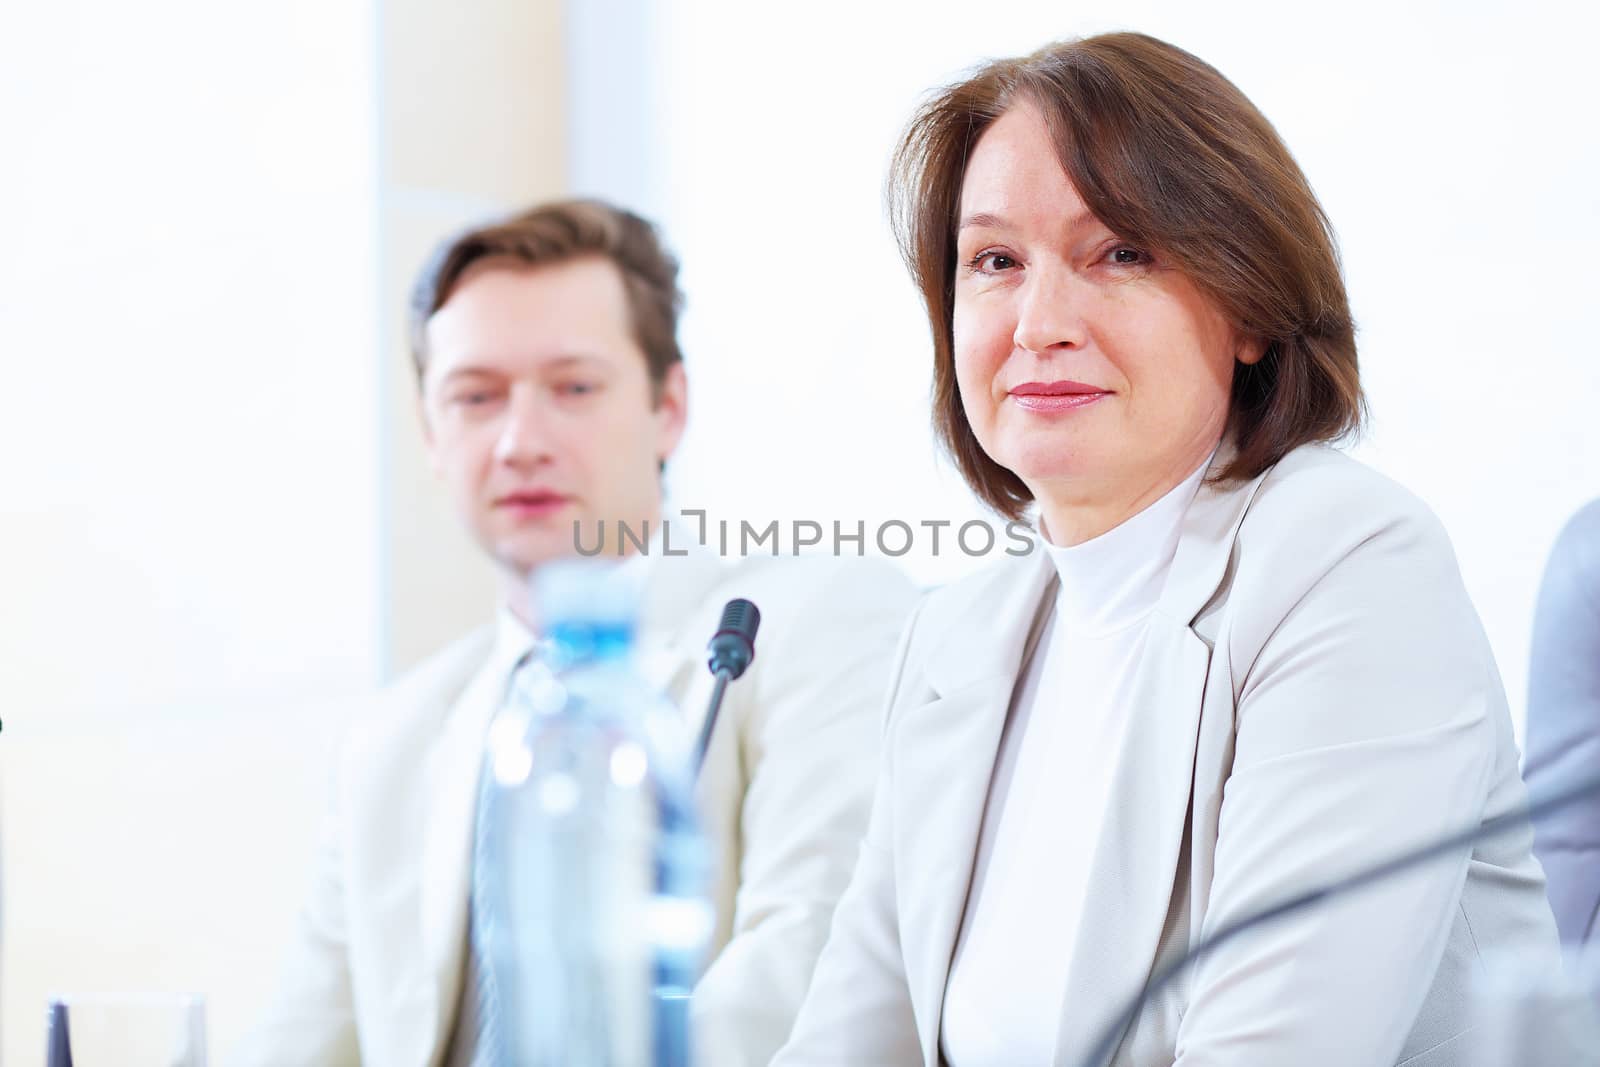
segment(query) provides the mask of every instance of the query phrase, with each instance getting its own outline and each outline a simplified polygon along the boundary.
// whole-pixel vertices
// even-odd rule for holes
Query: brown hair
[[[1255,477],[1301,443],[1336,440],[1360,430],[1365,413],[1351,316],[1331,227],[1308,182],[1272,126],[1239,90],[1214,68],[1179,48],[1142,34],[1115,33],[1055,44],[1024,57],[989,62],[965,80],[936,92],[916,113],[896,151],[887,194],[902,254],[925,301],[935,347],[934,423],[938,434],[973,490],[1002,515],[1018,519],[1033,497],[1017,475],[992,460],[977,442],[962,406],[954,369],[952,324],[956,218],[968,153],[988,126],[1019,99],[1039,107],[1052,133],[1061,165],[1092,213],[1118,236],[1156,251],[1192,280],[1245,335],[1264,342],[1261,361],[1235,367],[1227,432],[1236,451],[1221,479]]]
[[[671,366],[683,360],[675,335],[683,298],[677,286],[677,262],[664,248],[654,226],[638,215],[596,199],[573,199],[543,204],[495,222],[467,230],[440,245],[416,280],[410,302],[410,340],[414,364],[420,381],[428,360],[426,328],[429,318],[444,305],[469,268],[490,259],[507,259],[533,268],[588,256],[602,256],[616,265],[622,277],[634,335],[644,353],[652,385],[659,388]]]

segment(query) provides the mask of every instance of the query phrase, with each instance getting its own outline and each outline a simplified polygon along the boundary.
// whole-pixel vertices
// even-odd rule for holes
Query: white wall
[[[220,990],[210,1007],[213,1034],[231,1037],[269,976],[298,891],[336,723],[378,673],[378,364],[374,242],[373,7],[365,0],[295,0],[273,5],[220,5],[202,0],[68,0],[9,9],[0,41],[0,368],[0,718],[0,834],[5,880],[0,952],[0,1059],[20,1066],[43,1062],[44,997],[52,990]]]
[[[1413,488],[1444,518],[1521,719],[1533,598],[1544,556],[1564,516],[1600,489],[1600,439],[1590,411],[1600,393],[1600,347],[1589,315],[1600,287],[1600,128],[1591,115],[1600,87],[1591,47],[1598,21],[1590,8],[1560,3],[1434,5],[1129,2],[1113,4],[820,3],[792,13],[721,0],[656,5],[661,55],[642,98],[666,134],[647,163],[664,219],[683,260],[689,307],[683,335],[693,381],[691,431],[672,481],[678,504],[736,518],[934,519],[981,516],[961,483],[933,456],[927,418],[929,348],[919,305],[891,244],[880,197],[890,149],[921,93],[984,58],[1026,52],[1052,39],[1111,29],[1142,29],[1192,50],[1231,77],[1273,119],[1318,189],[1340,235],[1375,420],[1359,455]],[[948,579],[974,565],[960,554],[902,560],[924,581]]]
[[[448,511],[423,459],[404,335],[405,296],[420,262],[444,235],[487,214],[560,193],[565,185],[564,12],[562,0],[294,0],[278,5],[68,0],[6,18],[0,41],[0,317],[0,458],[0,858],[0,1062],[42,1063],[44,1002],[51,991],[195,989],[207,994],[213,1052],[225,1053],[263,1005],[301,898],[335,741],[352,708],[379,683],[491,615],[490,571]]]

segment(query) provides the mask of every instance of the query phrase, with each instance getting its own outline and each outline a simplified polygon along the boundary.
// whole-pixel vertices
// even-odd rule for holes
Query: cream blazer
[[[713,960],[695,993],[693,1019],[711,1064],[765,1065],[788,1034],[864,832],[879,756],[881,709],[894,645],[916,596],[911,583],[891,566],[859,560],[761,558],[730,567],[706,552],[654,560],[641,619],[640,668],[678,702],[696,727],[712,688],[704,651],[727,599],[745,595],[763,611],[755,661],[744,677],[730,685],[697,787],[708,831],[719,854]],[[362,1063],[380,1067],[417,1067],[442,1062],[458,1002],[467,932],[471,840],[482,745],[496,697],[459,699],[490,653],[492,626],[422,664],[358,716],[343,747],[309,896],[277,998],[231,1063],[264,1067],[318,1067]]]
[[[1247,484],[1203,485],[1187,513],[1168,580],[1152,618],[1137,686],[1125,695],[1129,733],[1100,835],[1060,1016],[1056,1065],[1073,1067],[1151,974],[1215,928],[1400,849],[1516,808],[1525,798],[1502,686],[1443,529],[1419,500],[1332,449],[1305,446]],[[941,1011],[995,758],[1030,634],[1048,606],[1056,575],[1043,551],[932,593],[917,610],[897,657],[887,715],[885,753],[867,839],[780,1067],[938,1065]],[[1144,1007],[1114,1056],[1118,1067],[1450,1066],[1467,1063],[1471,979],[1486,955],[1508,948],[1554,968],[1556,935],[1528,832],[1517,832],[1264,929],[1217,952]]]

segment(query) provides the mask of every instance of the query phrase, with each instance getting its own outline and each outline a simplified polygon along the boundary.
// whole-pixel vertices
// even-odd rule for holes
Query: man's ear
[[[669,459],[680,443],[686,426],[687,416],[687,381],[683,363],[676,362],[669,366],[656,390],[656,402],[654,416],[657,422],[657,458],[663,464]]]
[[[414,405],[422,440],[430,468],[436,476],[442,475],[442,464],[438,453],[435,429],[430,418],[422,385],[420,381],[414,395]]]

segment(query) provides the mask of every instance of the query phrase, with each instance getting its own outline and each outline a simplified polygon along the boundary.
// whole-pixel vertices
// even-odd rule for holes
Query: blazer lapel
[[[994,620],[993,629],[975,636],[971,627],[959,627],[930,658],[926,676],[935,695],[927,704],[906,711],[901,720],[916,733],[917,744],[894,750],[896,860],[903,873],[898,901],[905,966],[925,1063],[935,1063],[945,985],[971,881],[977,844],[994,764],[1015,684],[1048,611],[1055,575],[1046,553],[1036,550],[1000,580],[1007,583],[981,597],[973,607]]]
[[[704,672],[705,649],[716,623],[720,605],[711,605],[707,598],[729,574],[717,556],[690,541],[683,555],[661,556],[653,560],[641,601],[640,623],[634,667],[646,682],[678,704],[690,734],[698,731],[704,708],[686,699],[693,687],[695,667]]]
[[[420,885],[420,914],[422,949],[433,976],[436,994],[434,1050],[420,1062],[430,1062],[441,1053],[460,988],[467,939],[473,840],[479,782],[488,725],[497,711],[516,655],[504,655],[499,643],[484,668],[479,670],[456,699],[425,769],[422,787],[432,802],[422,829]]]
[[[1093,862],[1084,911],[1069,971],[1057,1055],[1057,1065],[1077,1064],[1141,989],[1163,951],[1182,952],[1184,938],[1162,945],[1182,860],[1194,773],[1194,761],[1211,650],[1190,626],[1222,583],[1239,525],[1260,481],[1260,477],[1242,486],[1202,485],[1185,515],[1179,546],[1160,600],[1150,623],[1134,689],[1128,698],[1128,728]],[[1230,458],[1226,449],[1218,454],[1213,470]]]

